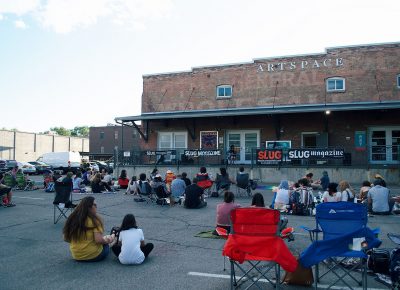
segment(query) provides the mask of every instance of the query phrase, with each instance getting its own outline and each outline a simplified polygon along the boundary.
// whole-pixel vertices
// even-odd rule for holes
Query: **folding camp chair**
[[[248,289],[254,285],[260,289],[262,289],[258,282],[268,282],[278,289],[280,285],[280,266],[290,272],[294,272],[297,267],[297,261],[291,253],[280,236],[279,228],[280,212],[276,210],[251,207],[253,208],[239,208],[232,210],[230,215],[232,224],[230,233],[223,250],[223,255],[229,257],[231,266],[231,290],[235,287],[249,284],[246,289]],[[238,280],[236,276],[235,267],[244,274]],[[266,275],[274,268],[275,276]]]
[[[250,197],[252,195],[251,191],[253,186],[255,186],[254,189],[257,185],[257,184],[256,180],[253,180],[249,179],[249,174],[247,173],[241,173],[243,174],[238,173],[236,177],[236,181],[237,193],[238,196],[246,196]]]
[[[315,265],[315,289],[317,289],[320,279],[330,273],[336,276],[336,280],[333,281],[328,288],[340,282],[349,288],[353,289],[350,283],[355,282],[364,289],[367,289],[367,259],[366,250],[379,246],[381,242],[376,237],[376,232],[371,231],[367,226],[367,210],[365,205],[347,202],[332,202],[319,204],[316,208],[316,229],[303,228],[309,232],[311,241],[314,243],[301,254],[300,261],[304,267],[310,267]],[[358,262],[349,268],[343,267],[342,264],[347,258],[353,258]],[[319,262],[324,263],[328,270],[321,275],[319,271]],[[362,269],[360,278],[352,271],[360,267]],[[323,235],[322,240],[319,240],[319,232]]]
[[[72,202],[72,182],[55,182],[55,197],[53,202],[54,210],[54,216],[53,220],[55,225],[62,217],[67,218],[67,214],[70,209],[72,211],[75,206]],[[56,213],[58,213],[58,215],[56,218]]]

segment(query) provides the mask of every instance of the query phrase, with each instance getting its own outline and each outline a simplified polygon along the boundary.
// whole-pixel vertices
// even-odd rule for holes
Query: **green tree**
[[[69,129],[67,129],[63,127],[54,127],[49,129],[51,130],[49,131],[52,131],[56,133],[61,136],[71,136],[71,130]]]
[[[90,136],[89,135],[89,127],[87,126],[77,126],[72,129],[71,132],[71,136],[86,137]]]

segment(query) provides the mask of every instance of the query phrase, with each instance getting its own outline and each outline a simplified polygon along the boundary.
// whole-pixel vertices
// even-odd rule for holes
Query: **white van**
[[[54,152],[46,153],[39,157],[37,161],[40,161],[52,166],[53,169],[58,170],[63,170],[64,172],[71,171],[75,173],[80,169],[81,163],[81,156],[79,152],[76,152],[71,151],[67,152]]]

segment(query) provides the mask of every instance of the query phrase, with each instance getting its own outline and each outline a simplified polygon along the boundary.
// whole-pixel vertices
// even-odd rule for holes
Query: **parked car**
[[[25,174],[35,174],[36,172],[36,167],[33,165],[27,162],[17,162],[19,168],[23,170],[21,171]]]
[[[39,161],[29,161],[28,163],[34,166],[35,166],[37,175],[38,174],[41,174],[47,170],[52,170],[52,167],[49,165],[43,162]]]
[[[6,172],[11,170],[16,166],[18,165],[16,160],[0,160],[0,172]]]
[[[113,168],[103,161],[92,161],[94,162],[98,165],[99,169],[100,172],[103,169],[107,170],[109,173],[113,173]]]
[[[86,162],[90,165],[88,167],[93,171],[98,171],[96,172],[100,171],[100,169],[97,163],[92,161],[88,161],[90,162]]]

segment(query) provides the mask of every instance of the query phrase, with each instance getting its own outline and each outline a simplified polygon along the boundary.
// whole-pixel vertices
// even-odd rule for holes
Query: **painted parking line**
[[[45,200],[45,198],[38,198],[32,197],[18,196],[13,196],[13,200],[15,198],[25,199],[40,200]]]
[[[196,276],[212,278],[216,278],[229,279],[231,278],[230,275],[214,274],[210,273],[192,272],[188,272],[188,275],[192,276]],[[341,290],[342,289],[348,289],[348,287],[335,286],[331,286],[329,289]],[[328,285],[322,284],[318,284],[318,289],[326,289],[330,286]],[[385,290],[388,288],[368,288],[368,290]],[[361,290],[364,288],[358,287],[353,287],[354,290]],[[268,280],[264,279],[260,279],[257,281],[264,282],[268,282]],[[270,280],[275,281],[275,279],[272,279]]]

